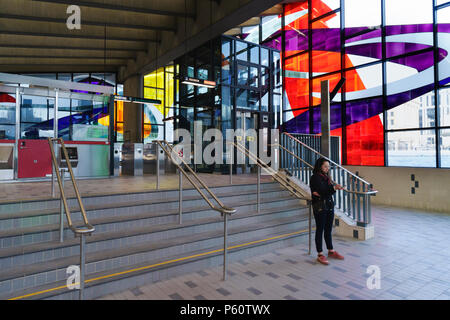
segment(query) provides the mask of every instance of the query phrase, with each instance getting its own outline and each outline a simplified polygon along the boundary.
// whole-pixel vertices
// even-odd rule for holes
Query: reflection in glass
[[[0,124],[15,124],[16,104],[15,94],[1,93],[0,94]]]
[[[440,143],[441,163],[441,167],[448,168],[450,168],[450,129],[441,129],[443,130],[439,130],[440,138]]]
[[[248,86],[249,82],[249,69],[248,67],[244,65],[239,64],[237,65],[238,79],[238,85],[243,86]]]
[[[410,100],[403,104],[394,108],[388,110],[386,114],[387,124],[386,128],[389,129],[424,128],[435,126],[435,110],[434,93],[430,92],[415,99]]]
[[[439,90],[439,110],[440,126],[450,126],[450,88],[444,88]]]
[[[388,166],[394,166],[419,167],[436,167],[436,139],[434,130],[418,130],[416,131],[411,131],[389,132],[387,136],[388,152]]]
[[[254,87],[258,87],[259,85],[259,79],[258,68],[254,67],[250,67],[250,80],[249,82],[250,86]]]
[[[240,41],[236,41],[236,58],[239,60],[248,61],[248,52],[247,47],[248,47],[247,43]]]
[[[256,46],[252,46],[250,50],[250,62],[255,64],[259,64],[259,47]]]

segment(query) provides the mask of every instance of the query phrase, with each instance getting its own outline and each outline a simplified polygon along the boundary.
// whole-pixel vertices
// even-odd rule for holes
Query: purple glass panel
[[[347,126],[367,119],[379,114],[383,111],[383,107],[382,98],[374,98],[360,101],[348,102],[346,104],[346,120]]]
[[[379,41],[381,42],[381,29],[376,29],[372,31],[358,36],[353,37],[345,41],[348,43],[362,40],[375,38],[380,37]],[[360,27],[356,28],[347,28],[345,29],[345,33],[346,37],[356,33],[363,30],[368,30],[368,28],[366,27]]]
[[[346,48],[346,53],[356,55],[373,58],[377,59],[381,59],[382,57],[382,47],[381,43],[373,43],[369,44],[364,44],[352,46]]]
[[[433,66],[434,62],[434,56],[433,51],[429,51],[423,53],[405,57],[389,60],[391,62],[397,63],[406,66],[414,68],[419,72],[429,68]]]
[[[450,33],[450,24],[438,24],[437,27],[437,31],[440,32],[446,33]]]
[[[312,46],[313,50],[318,50],[329,51],[340,52],[340,29],[332,28],[334,29],[312,29]]]
[[[299,51],[307,50],[308,48],[308,30],[287,30],[285,34],[286,38],[286,51],[301,50]],[[281,46],[281,42],[279,45]]]
[[[309,134],[309,112],[307,111],[298,116],[286,122],[281,126],[281,132],[302,133]]]
[[[411,33],[433,32],[433,24],[416,24],[412,25],[400,25],[386,26],[386,34],[387,36],[391,35],[395,35]]]

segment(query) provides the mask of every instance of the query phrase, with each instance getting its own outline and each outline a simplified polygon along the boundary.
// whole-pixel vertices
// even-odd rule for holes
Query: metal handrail
[[[95,231],[95,227],[90,224],[87,217],[76,182],[70,162],[66,147],[62,138],[48,138],[52,159],[53,165],[54,165],[58,183],[60,189],[61,197],[63,201],[65,212],[69,227],[74,233],[87,233]],[[73,185],[76,197],[77,198],[84,223],[84,228],[78,228],[74,226],[71,217],[70,209],[67,203],[67,199],[64,190],[62,186],[62,181],[61,177],[59,173],[59,168],[55,154],[53,144],[52,142],[60,142],[64,157],[66,161]]]
[[[309,198],[303,196],[299,196],[298,194],[288,188],[292,186],[285,183],[283,178],[279,176],[278,172],[277,172],[272,168],[265,163],[255,155],[246,148],[239,144],[237,144],[231,141],[227,142],[233,145],[237,148],[250,159],[251,158],[257,165],[263,169],[273,177],[274,177],[277,182],[278,182],[289,191],[294,195],[301,200],[306,200],[308,201],[312,199],[310,198]],[[293,188],[296,192],[298,190],[294,188]]]
[[[301,161],[306,164],[306,165],[312,169],[314,168],[313,166],[306,161],[301,158],[297,155],[289,150],[283,146],[279,144],[273,144],[283,149],[297,159]],[[352,191],[345,188],[341,189],[346,192],[355,194],[364,195],[372,195],[378,193],[378,191],[377,190],[373,190],[365,192]],[[331,177],[330,176],[330,180],[335,183],[336,183]],[[350,171],[346,170],[340,166],[343,169],[347,172],[349,172]],[[363,181],[365,180],[361,179],[359,179]]]
[[[307,172],[313,169],[312,165],[306,162],[298,155],[288,149],[292,142],[294,143],[293,147],[295,151],[298,147],[302,147],[301,152],[305,151],[323,157],[332,164],[331,173],[329,176],[332,182],[338,181],[338,184],[342,184],[343,188],[337,190],[335,197],[337,207],[360,226],[368,226],[371,222],[371,210],[370,197],[375,195],[378,191],[373,189],[371,184],[320,153],[288,133],[283,133],[286,139],[281,139],[289,144],[285,147],[280,145],[280,149],[294,157],[293,160],[287,161],[292,164],[292,168],[294,174],[302,177],[302,179],[308,181],[309,177]],[[297,160],[301,160],[302,164],[306,163],[305,169],[298,167]]]
[[[85,236],[90,235],[95,231],[95,227],[90,224],[87,217],[76,182],[66,147],[62,138],[50,138],[49,136],[48,140],[50,148],[52,160],[58,183],[60,192],[60,196],[63,203],[69,228],[73,231],[76,237],[80,235],[80,271],[79,294],[79,299],[83,301],[85,270],[85,254],[84,250],[85,244]],[[62,179],[60,175],[60,169],[58,165],[53,145],[54,142],[59,142],[65,158],[75,192],[83,219],[85,225],[81,227],[75,227],[73,224],[70,211],[65,193]],[[61,217],[61,225],[63,225],[62,216]]]
[[[315,153],[321,157],[325,158],[327,161],[343,170],[355,178],[368,185],[372,185],[371,184],[360,177],[354,174],[340,165],[330,159],[314,149],[310,147],[296,138],[291,135],[290,133],[285,132],[281,133],[287,136],[303,146],[311,151]]]
[[[217,197],[206,185],[192,169],[184,160],[180,155],[174,151],[172,146],[170,146],[168,142],[164,140],[159,140],[155,142],[161,147],[161,148],[169,157],[172,161],[183,174],[200,194],[203,198],[209,205],[212,209],[218,211],[222,213],[232,214],[236,212],[236,209],[225,206]],[[187,174],[185,170],[173,159],[172,154],[176,155],[190,172],[202,186],[211,196],[217,203],[221,207],[214,206],[212,202],[208,198]],[[171,152],[170,152],[164,148],[163,143],[167,145]]]
[[[180,222],[181,224],[182,204],[181,206],[182,196],[182,182],[181,178],[183,174],[194,187],[213,210],[220,212],[224,219],[224,237],[223,260],[223,280],[225,281],[227,278],[227,236],[228,232],[227,227],[228,216],[236,212],[235,208],[226,207],[206,185],[190,167],[178,153],[174,151],[174,150],[166,140],[162,140],[155,141],[158,145],[167,155],[170,159],[177,167],[180,173],[180,177],[179,186],[180,193],[179,198]],[[201,190],[177,161],[173,157],[174,154],[185,166],[201,185],[210,195],[217,203],[220,206],[215,206]],[[159,169],[157,166],[157,174],[159,178]],[[159,167],[159,159],[157,156],[157,163]],[[165,148],[163,144],[167,146],[170,151]],[[159,151],[157,151],[157,155],[159,156]]]
[[[284,178],[279,175],[279,173],[265,163],[256,155],[243,146],[232,141],[228,141],[228,143],[236,147],[240,152],[244,154],[250,159],[256,162],[258,166],[258,190],[257,188],[258,198],[257,202],[258,204],[258,213],[259,209],[260,195],[259,197],[260,189],[260,169],[263,169],[273,177],[276,181],[293,195],[300,200],[306,200],[308,205],[309,213],[308,223],[309,227],[309,244],[308,242],[309,250],[309,254],[311,254],[311,243],[312,221],[312,197],[305,197],[297,193],[299,190],[290,184],[286,182]],[[230,177],[232,171],[230,169]],[[229,162],[232,163],[232,161]]]
[[[279,144],[274,144],[277,146],[283,149],[287,152],[289,153],[296,158],[301,161],[312,169],[314,168],[313,166],[303,159],[299,157],[291,151],[286,148],[283,146]]]

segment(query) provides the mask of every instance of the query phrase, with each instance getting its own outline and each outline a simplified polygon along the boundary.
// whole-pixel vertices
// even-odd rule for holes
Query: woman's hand
[[[311,193],[315,196],[320,197],[320,194],[317,192],[316,192]]]
[[[335,184],[334,187],[335,190],[340,190],[344,189],[341,185],[337,184]]]

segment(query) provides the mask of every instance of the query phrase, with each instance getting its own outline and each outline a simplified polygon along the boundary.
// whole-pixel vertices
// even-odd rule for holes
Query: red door
[[[51,155],[49,145],[47,140],[19,140],[18,161],[18,178],[27,178],[44,177],[48,174],[52,174],[52,170]]]

